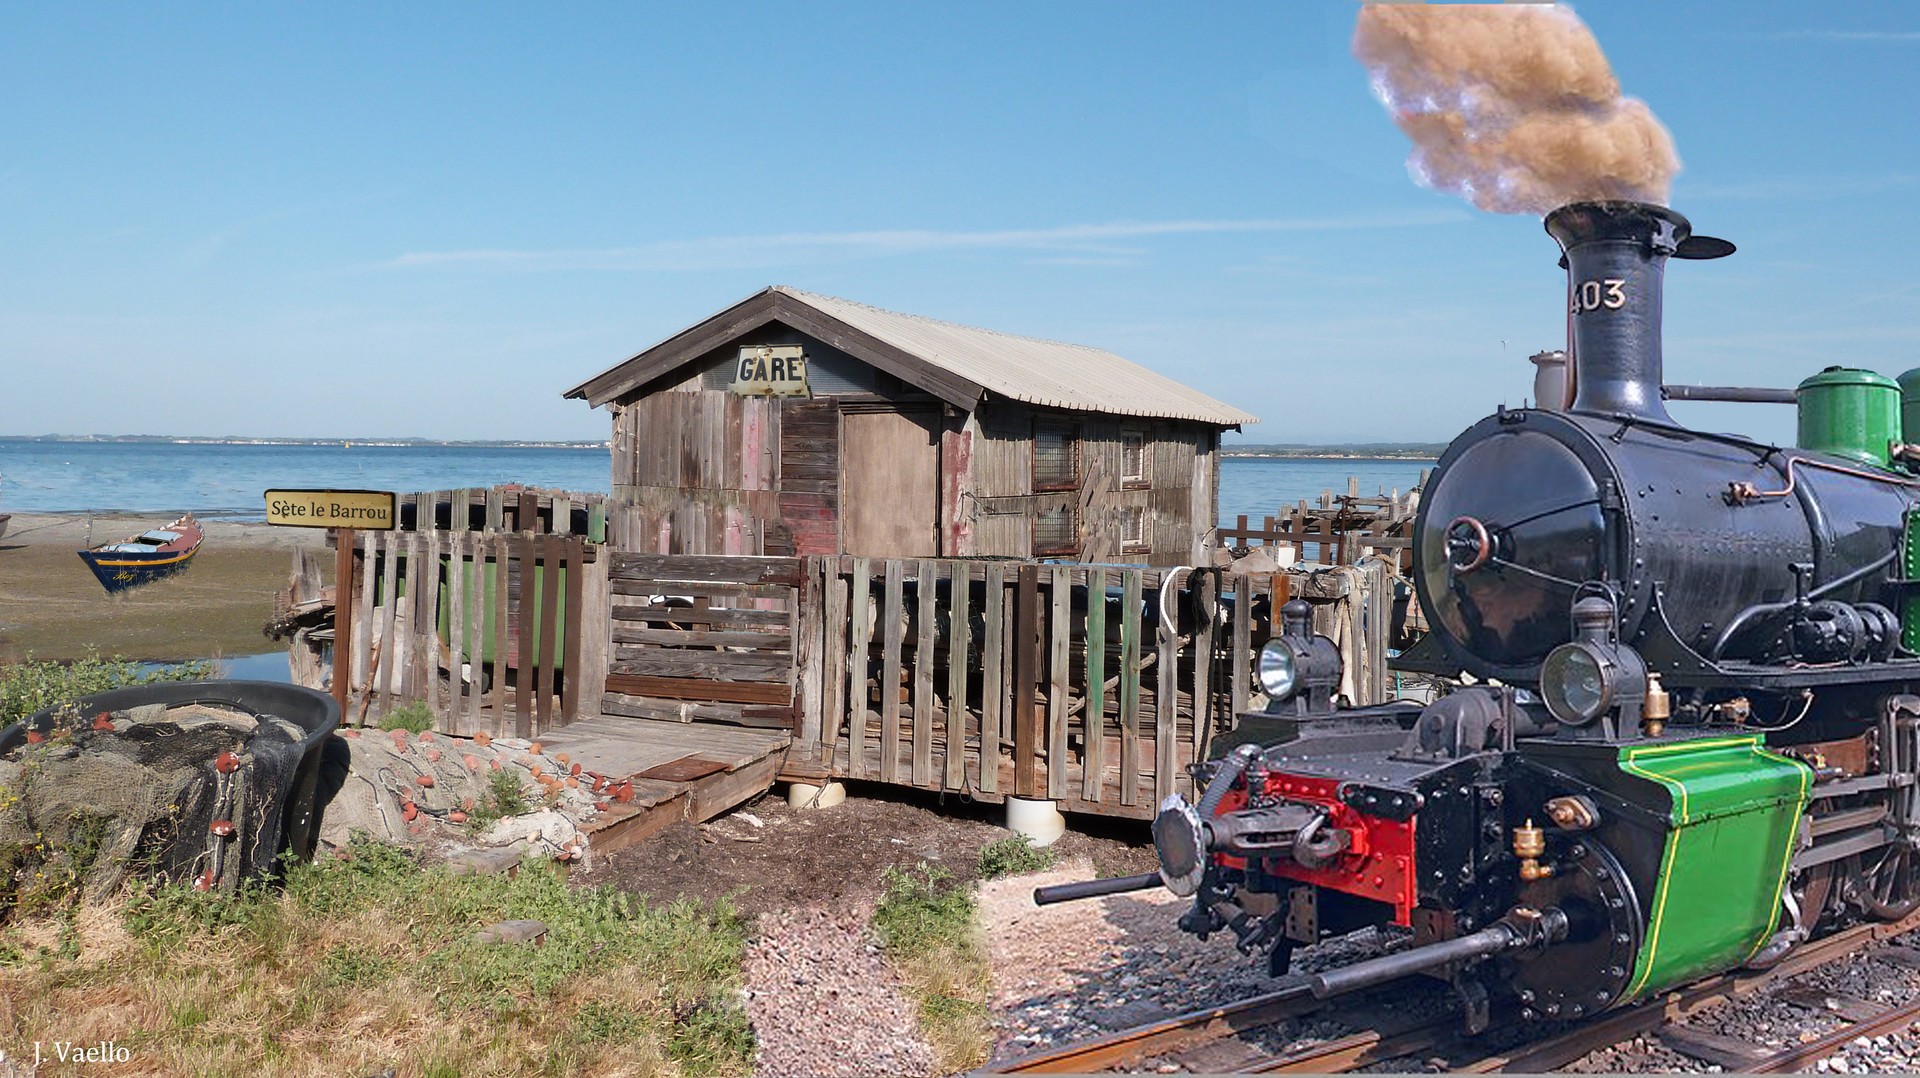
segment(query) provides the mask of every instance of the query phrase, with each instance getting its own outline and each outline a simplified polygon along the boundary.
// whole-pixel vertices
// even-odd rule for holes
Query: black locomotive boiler
[[[1242,715],[1223,755],[1195,770],[1199,801],[1168,797],[1153,826],[1162,869],[1148,882],[1194,898],[1181,926],[1202,936],[1223,932],[1283,975],[1296,948],[1368,926],[1397,926],[1404,948],[1310,977],[1311,990],[1325,997],[1424,970],[1455,985],[1471,1028],[1502,1004],[1535,1018],[1580,1018],[1728,968],[1771,964],[1823,927],[1851,917],[1900,918],[1920,906],[1920,792],[1920,512],[1920,486],[1901,429],[1901,387],[1874,372],[1828,368],[1793,391],[1695,390],[1690,397],[1797,400],[1802,444],[1788,448],[1680,426],[1665,410],[1660,323],[1666,264],[1733,253],[1669,208],[1625,201],[1569,204],[1545,218],[1568,273],[1573,399],[1568,408],[1501,409],[1455,438],[1433,472],[1416,523],[1416,592],[1432,630],[1397,662],[1450,686],[1433,701],[1337,707],[1338,652],[1309,631],[1304,604],[1293,604],[1259,660],[1267,711]],[[1054,902],[1123,884],[1044,889],[1035,898]]]

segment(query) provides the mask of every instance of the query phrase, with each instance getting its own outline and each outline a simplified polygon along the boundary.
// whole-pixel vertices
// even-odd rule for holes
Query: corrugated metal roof
[[[948,370],[1001,396],[1039,406],[1149,418],[1184,419],[1226,426],[1256,424],[1257,418],[1110,352],[1086,346],[1013,335],[880,309],[855,302],[777,285],[772,288],[899,349]]]

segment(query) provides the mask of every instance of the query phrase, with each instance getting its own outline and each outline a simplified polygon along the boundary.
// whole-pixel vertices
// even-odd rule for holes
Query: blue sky
[[[867,5],[0,4],[0,433],[185,433],[303,436],[604,438],[607,417],[559,396],[567,387],[772,282],[920,314],[1108,348],[1261,415],[1255,441],[1440,440],[1529,390],[1528,354],[1564,338],[1563,282],[1537,219],[1487,215],[1408,179],[1405,145],[1348,53],[1352,0],[1268,3]],[[1669,381],[1786,385],[1835,361],[1895,373],[1920,363],[1919,244],[1920,5],[1639,2],[1580,5],[1628,93],[1646,100],[1673,133],[1684,163],[1672,200],[1701,230],[1739,243],[1733,259],[1673,266],[1667,300]],[[1674,410],[1686,421],[1790,440],[1790,409],[1695,404]]]

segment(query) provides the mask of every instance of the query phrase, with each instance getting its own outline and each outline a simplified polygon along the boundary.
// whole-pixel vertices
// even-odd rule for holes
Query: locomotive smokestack
[[[1545,217],[1545,228],[1562,247],[1567,270],[1575,389],[1572,411],[1628,415],[1671,424],[1661,393],[1663,370],[1661,323],[1664,269],[1669,257],[1710,258],[1732,253],[1733,246],[1725,241],[1693,236],[1688,219],[1667,207],[1629,201],[1600,201],[1566,204]]]

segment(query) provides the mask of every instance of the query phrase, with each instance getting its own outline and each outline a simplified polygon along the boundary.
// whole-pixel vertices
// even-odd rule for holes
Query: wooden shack
[[[613,413],[613,501],[621,507],[609,522],[616,547],[635,553],[712,555],[1035,558],[1168,565],[1197,563],[1213,545],[1219,436],[1256,418],[1107,351],[968,327],[773,285],[567,391]]]

